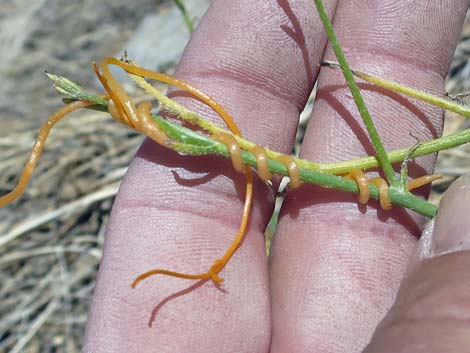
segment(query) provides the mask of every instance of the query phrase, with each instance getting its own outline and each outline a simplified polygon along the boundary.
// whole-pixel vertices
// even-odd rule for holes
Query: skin
[[[355,196],[305,185],[288,193],[269,262],[266,258],[263,234],[273,206],[273,191],[260,181],[255,181],[255,200],[246,240],[220,275],[226,279],[218,291],[209,281],[183,296],[173,295],[195,283],[163,276],[151,277],[133,290],[129,286],[137,275],[154,268],[201,274],[226,250],[236,232],[243,205],[244,177],[234,171],[230,161],[214,157],[184,157],[146,140],[133,161],[114,205],[87,329],[83,352],[362,352],[371,340],[367,352],[405,352],[403,342],[415,344],[413,352],[441,352],[425,344],[420,332],[447,332],[440,340],[450,342],[455,334],[463,335],[451,320],[431,320],[424,329],[425,315],[415,315],[416,322],[400,325],[409,309],[408,302],[393,309],[372,338],[377,326],[392,307],[424,221],[397,208],[388,212],[382,211],[376,202],[360,207]],[[219,0],[214,2],[193,36],[178,67],[177,76],[208,93],[230,112],[247,138],[285,153],[291,151],[299,114],[318,75],[319,85],[317,101],[301,152],[301,157],[321,162],[349,159],[373,153],[340,73],[317,67],[320,61],[333,59],[312,1],[262,0]],[[445,77],[468,3],[462,0],[418,1],[374,0],[324,1],[351,67],[439,94],[443,92]],[[422,139],[439,136],[442,126],[442,112],[427,105],[362,84],[365,99],[387,149],[413,145],[416,141],[409,132]],[[404,281],[404,299],[416,289],[413,284],[442,278],[436,289],[461,282],[469,255],[438,257],[439,262],[416,267]],[[217,121],[217,117],[208,108],[177,90],[170,94],[187,106]],[[411,169],[411,176],[431,173],[436,156],[417,159]],[[467,301],[445,295],[439,300],[442,305],[468,306]],[[151,310],[163,300],[165,304],[160,307],[152,328],[147,326]],[[430,313],[441,305],[421,305],[421,314]],[[445,271],[456,273],[449,285]],[[451,352],[464,351],[463,340]],[[436,271],[443,274],[434,278]]]

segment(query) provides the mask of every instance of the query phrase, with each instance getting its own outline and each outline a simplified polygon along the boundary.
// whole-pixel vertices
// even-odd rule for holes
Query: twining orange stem
[[[234,169],[239,172],[243,172],[245,168],[243,161],[240,147],[235,139],[231,134],[219,132],[211,135],[211,138],[224,144],[227,146],[232,162]]]
[[[383,210],[390,210],[392,207],[392,205],[388,191],[388,185],[385,179],[384,179],[380,177],[374,177],[369,180],[368,183],[377,187],[379,191],[379,203]]]
[[[267,181],[273,178],[273,174],[270,172],[267,160],[267,157],[266,152],[264,147],[260,145],[255,145],[254,147],[250,149],[250,152],[254,154],[256,158],[257,167],[256,168],[259,176],[263,181]]]
[[[343,177],[356,181],[359,190],[358,194],[359,202],[362,204],[366,204],[370,198],[369,184],[376,186],[379,190],[379,200],[381,207],[385,210],[390,210],[392,207],[388,190],[389,187],[384,178],[376,177],[367,180],[365,173],[359,169],[355,169]],[[442,179],[442,174],[435,174],[433,175],[426,175],[410,180],[407,184],[407,189],[410,191],[430,183],[436,180]]]
[[[290,180],[289,186],[293,189],[299,187],[302,183],[300,179],[300,170],[296,163],[294,158],[290,155],[281,155],[276,159],[285,165],[288,171],[288,173]]]
[[[368,189],[367,179],[363,171],[359,169],[354,169],[344,177],[356,181],[359,191],[359,202],[362,204],[366,204],[368,201],[370,196],[369,187]]]
[[[425,175],[411,180],[407,183],[407,187],[410,191],[430,183],[436,180],[439,180],[443,178],[443,174],[434,174],[432,175]]]
[[[241,136],[241,132],[234,120],[223,107],[207,94],[183,81],[167,75],[148,70],[128,64],[113,58],[106,58],[101,62],[102,74],[95,65],[95,71],[111,98],[110,103],[110,107],[114,117],[120,121],[147,134],[149,128],[148,124],[142,124],[142,112],[149,113],[150,111],[147,106],[142,111],[134,105],[119,83],[112,75],[107,65],[115,65],[121,67],[127,72],[143,77],[160,81],[178,87],[191,94],[212,108],[224,121],[233,134]],[[131,286],[134,288],[141,281],[151,276],[159,274],[182,278],[195,280],[210,279],[215,283],[220,283],[224,280],[217,275],[226,265],[241,244],[245,235],[251,207],[253,195],[253,178],[250,166],[244,166],[246,178],[246,187],[245,200],[241,223],[237,234],[230,246],[224,254],[222,258],[215,260],[209,270],[205,273],[193,275],[160,269],[151,270],[140,275],[134,280]],[[231,157],[237,165],[239,170],[243,168],[243,162],[241,165],[234,160],[239,157],[235,150]],[[233,147],[232,144],[228,148]]]
[[[120,67],[126,71],[126,72],[172,85],[177,87],[191,94],[212,108],[224,121],[227,126],[235,135],[242,136],[241,131],[231,116],[225,110],[221,105],[210,96],[199,89],[180,79],[161,73],[156,72],[126,63],[114,58],[105,58],[101,64],[105,69],[107,65],[115,65]],[[103,70],[103,75],[106,77],[111,76],[110,70]]]
[[[57,111],[51,116],[48,119],[41,127],[30,155],[29,158],[24,167],[22,173],[18,182],[14,189],[8,193],[0,197],[0,208],[16,200],[20,196],[22,195],[28,184],[30,179],[44,148],[45,142],[51,130],[55,124],[68,114],[76,110],[96,104],[92,102],[82,101],[75,101],[63,107]]]

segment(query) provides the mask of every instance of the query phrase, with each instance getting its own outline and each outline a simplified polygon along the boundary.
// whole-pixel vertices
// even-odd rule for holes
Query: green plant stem
[[[154,116],[154,120],[169,137],[176,140],[173,144],[176,150],[185,153],[198,155],[215,154],[230,158],[230,154],[226,146],[221,143],[194,131],[168,121],[158,116]],[[315,184],[329,188],[333,188],[354,193],[359,192],[356,182],[343,177],[303,168],[300,167],[300,177],[302,181]],[[393,203],[400,205],[417,212],[427,217],[434,217],[437,211],[435,206],[421,199],[410,193],[403,193],[398,188],[390,189],[389,196]],[[279,161],[268,158],[268,166],[271,172],[278,175],[288,176],[288,171],[285,165]],[[251,166],[256,167],[256,156],[250,152],[242,151],[242,158],[244,163]],[[370,196],[375,199],[379,199],[379,190],[374,186],[369,184]]]
[[[355,70],[351,70],[354,75],[366,81],[374,84],[380,87],[426,102],[430,104],[466,117],[470,117],[470,106],[467,106],[447,98],[438,96],[424,91],[415,89],[386,79]],[[339,70],[340,66],[337,62],[326,61],[320,65]]]
[[[191,35],[194,31],[194,26],[189,14],[184,4],[183,0],[173,0],[173,1],[180,11],[183,17],[185,23]]]
[[[195,113],[190,111],[167,97],[161,92],[157,90],[142,77],[131,74],[130,75],[136,84],[155,97],[159,103],[168,108],[170,112],[178,115],[179,119],[186,121],[197,126],[210,133],[215,133],[222,132],[231,134],[232,133],[207,120]],[[470,141],[470,130],[453,134],[440,138],[420,143],[419,147],[410,154],[410,149],[406,148],[389,152],[387,154],[391,163],[401,162],[408,155],[413,158],[436,152],[440,150],[457,146],[466,143]],[[297,165],[306,169],[320,171],[332,174],[345,174],[355,169],[359,169],[366,170],[380,166],[378,159],[374,156],[370,156],[342,162],[337,162],[322,164],[297,158],[294,159]],[[246,150],[253,148],[256,144],[236,135],[232,135],[240,146]],[[282,154],[265,147],[266,155],[273,160],[277,158]]]
[[[367,157],[353,160],[328,164],[321,164],[299,159],[297,164],[300,169],[301,181],[313,183],[330,188],[334,188],[350,192],[357,193],[358,191],[356,182],[333,174],[342,174],[357,168],[364,170],[379,166],[377,157]],[[229,154],[226,146],[201,133],[189,129],[155,115],[153,117],[159,126],[172,141],[171,145],[173,149],[183,154],[200,155],[216,154],[229,158]],[[394,162],[401,162],[408,154],[411,158],[433,153],[448,148],[470,142],[470,130],[466,130],[437,139],[422,143],[410,156],[410,148],[393,151],[388,154],[390,160]],[[88,92],[78,85],[64,77],[48,74],[49,78],[53,81],[57,90],[67,96],[69,101],[80,99],[98,103],[90,108],[102,111],[107,111],[108,100]],[[393,203],[413,210],[427,217],[433,217],[436,212],[436,207],[408,192],[404,192],[399,188],[389,188],[389,194]],[[289,175],[285,165],[277,161],[276,158],[268,158],[268,166],[273,174]],[[246,164],[256,167],[256,158],[251,152],[242,151],[242,158]],[[373,185],[369,186],[372,199],[378,197],[378,189]],[[210,122],[198,117],[205,122],[201,124],[211,129]],[[252,142],[244,140],[250,146],[255,146]],[[229,132],[217,126],[217,129],[228,133]],[[271,151],[276,156],[281,154]]]
[[[458,146],[470,142],[470,129],[466,129],[437,139],[422,142],[410,156],[410,158],[415,158]],[[334,169],[327,168],[319,170],[329,172],[331,171],[335,174],[342,174],[358,168],[365,170],[377,167],[379,166],[379,162],[375,156],[368,156],[370,157],[365,157],[347,161],[334,163]],[[387,152],[389,160],[393,163],[401,162],[408,154],[411,148],[405,148]],[[328,167],[328,164],[323,166]]]
[[[332,174],[345,174],[355,169],[368,170],[379,166],[379,162],[375,156],[369,156],[356,159],[338,162],[322,164],[302,159],[295,159],[298,166],[302,168]],[[95,102],[98,105],[87,108],[103,111],[107,111],[107,100],[103,98],[90,93],[85,90],[80,86],[64,77],[51,74],[47,75],[54,83],[56,88],[59,92],[71,98],[63,99],[67,102],[75,100],[86,100]],[[441,151],[442,150],[452,148],[470,142],[470,129],[468,129],[432,140],[422,142],[419,146],[409,157],[414,158]],[[189,121],[212,133],[219,132],[231,133],[192,112],[190,113],[198,118]],[[408,155],[410,148],[398,149],[387,153],[389,160],[393,163],[401,162]],[[249,149],[257,145],[250,141],[234,136],[242,148]],[[269,157],[274,160],[282,154],[275,151],[265,148]],[[201,136],[205,135],[197,134]]]
[[[217,125],[205,119],[196,113],[191,111],[172,100],[147,82],[144,77],[129,73],[130,76],[137,85],[156,98],[160,105],[161,110],[168,110],[172,115],[177,115],[179,119],[183,120],[195,125],[212,134],[221,132],[230,133]],[[353,170],[358,168],[363,170],[378,167],[380,164],[375,156],[368,157],[344,162],[338,162],[323,164],[296,158],[294,158],[297,165],[306,169],[321,171],[332,174],[345,174]],[[411,158],[438,151],[441,143],[449,148],[468,141],[468,134],[463,134],[458,138],[454,139],[450,136],[440,139],[425,142],[412,151],[408,149],[399,150],[397,155],[394,151],[387,153],[389,160],[393,163],[402,161],[407,155]],[[255,144],[239,136],[232,134],[242,149],[249,150],[253,148]],[[277,159],[281,154],[266,147],[265,149],[267,156],[272,159]],[[339,68],[339,64],[331,63],[327,62],[328,65],[334,65]],[[405,187],[404,182],[400,186]]]
[[[341,47],[335,34],[332,24],[329,19],[321,0],[314,0],[317,10],[340,66],[363,121],[366,127],[377,154],[377,158],[386,177],[391,186],[398,186],[398,179],[394,172],[393,167],[389,159],[367,108],[347,62]]]

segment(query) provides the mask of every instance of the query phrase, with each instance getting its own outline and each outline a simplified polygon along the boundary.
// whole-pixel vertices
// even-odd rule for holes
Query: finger
[[[408,259],[415,245],[415,240],[421,220],[412,218],[397,208],[388,213],[379,210],[376,202],[367,207],[357,207],[357,197],[329,190],[306,186],[289,196],[283,208],[283,216],[273,247],[272,263],[270,268],[272,293],[273,325],[272,352],[308,352],[313,346],[317,351],[360,352],[368,342],[377,323],[391,305]],[[432,92],[442,93],[444,78],[465,12],[466,1],[366,1],[357,0],[340,2],[335,15],[335,27],[351,67]],[[307,131],[301,153],[302,157],[321,162],[344,160],[373,153],[362,123],[340,73],[323,70],[320,74],[319,89],[312,119]],[[374,121],[387,149],[414,145],[415,141],[410,132],[422,139],[428,139],[441,133],[442,115],[439,110],[424,104],[362,84],[361,88]],[[418,159],[412,171],[429,172],[434,166],[434,156]],[[334,59],[329,49],[324,59]]]
[[[233,114],[243,133],[249,139],[284,153],[289,153],[292,149],[292,142],[295,136],[299,114],[304,107],[318,73],[318,65],[323,56],[326,38],[321,30],[322,26],[318,19],[313,19],[310,15],[314,7],[310,0],[291,1],[285,0],[253,1],[245,0],[234,3],[226,0],[215,2],[212,12],[225,14],[214,19],[211,26],[200,26],[195,37],[189,44],[178,67],[178,75],[189,82],[197,82],[198,87],[205,91],[209,91],[214,98]],[[183,100],[192,108],[196,108],[206,116],[221,125],[221,120],[205,105],[195,100]],[[187,96],[183,91],[172,91],[172,97]],[[327,8],[331,14],[336,2],[332,0]]]
[[[470,338],[468,334],[468,317],[470,298],[470,278],[467,273],[470,263],[470,223],[467,210],[470,206],[470,174],[457,180],[446,192],[441,202],[435,226],[428,229],[423,235],[413,257],[413,268],[402,283],[396,300],[390,311],[379,326],[365,352],[383,353],[388,352],[465,352],[470,345]]]
[[[87,330],[85,351],[144,352],[266,352],[269,346],[270,330],[270,313],[264,240],[263,233],[274,201],[261,182],[257,184],[256,199],[246,240],[220,275],[226,279],[222,287],[226,292],[216,290],[210,282],[178,294],[194,283],[162,276],[149,278],[134,290],[129,287],[136,275],[154,268],[160,268],[193,274],[207,271],[215,259],[220,258],[233,239],[239,224],[243,201],[244,176],[235,173],[229,161],[219,158],[179,156],[147,141],[133,162],[117,198],[108,230],[105,248]],[[319,24],[304,16],[296,25],[292,24],[284,1],[238,1],[224,0],[214,2],[191,41],[177,70],[178,76],[211,95],[231,113],[247,137],[255,141],[285,152],[291,149],[299,111],[306,101],[310,84],[306,76],[307,64],[312,75],[322,55],[325,38],[313,35]],[[295,35],[317,44],[308,53],[283,30],[283,25],[310,29]],[[205,107],[192,100],[182,99],[184,103],[204,115],[215,116]],[[292,8],[293,13],[301,13],[308,6],[311,14],[313,4],[306,0]],[[147,324],[152,309],[161,302],[153,327],[150,331]],[[182,92],[176,91],[172,95],[179,96]]]

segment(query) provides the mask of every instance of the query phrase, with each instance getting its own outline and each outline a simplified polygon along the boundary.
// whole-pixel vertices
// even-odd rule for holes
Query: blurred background
[[[105,231],[112,203],[128,164],[143,138],[127,128],[113,122],[106,114],[90,111],[81,111],[66,119],[52,132],[31,184],[21,199],[0,210],[0,352],[80,352],[87,315],[101,254]],[[172,73],[190,35],[178,7],[171,0],[84,0],[78,1],[56,0],[0,0],[0,189],[2,195],[14,187],[41,123],[61,105],[61,97],[54,90],[44,71],[66,76],[85,87],[98,92],[102,90],[91,68],[91,62],[107,56],[120,57],[125,49],[142,67]],[[442,193],[455,178],[470,170],[470,147],[466,145],[440,154],[436,171],[446,176],[434,185],[430,201],[437,204]],[[446,85],[449,95],[470,91],[470,19],[468,15]],[[209,5],[211,0],[187,0],[185,4],[192,20],[197,23]],[[465,119],[454,114],[446,114],[445,134],[470,127]],[[312,105],[310,100],[302,117],[296,145],[297,151]],[[126,87],[138,100],[145,97],[131,87]]]

